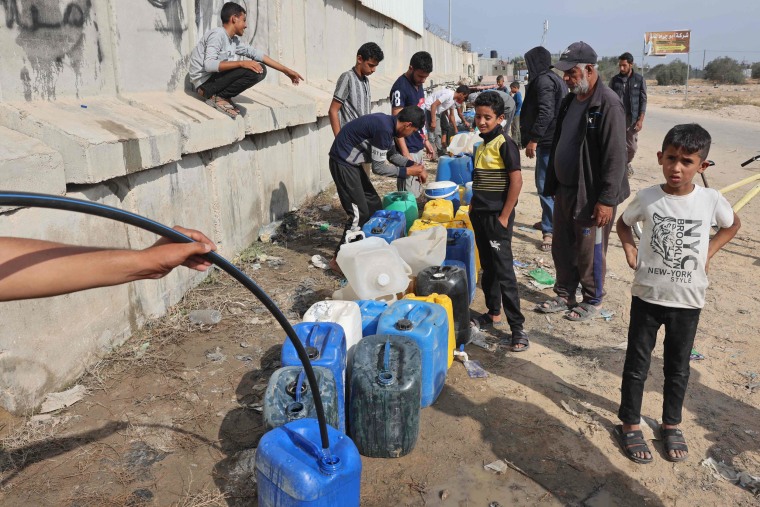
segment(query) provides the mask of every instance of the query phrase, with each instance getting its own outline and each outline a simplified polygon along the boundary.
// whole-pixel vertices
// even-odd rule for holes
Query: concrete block
[[[400,74],[395,76],[389,76],[383,75],[370,77],[371,83],[371,88],[372,100],[373,102],[385,99],[385,100],[389,100],[391,90],[393,85],[398,78]]]
[[[315,112],[317,117],[327,116],[332,99],[334,89],[327,91],[319,87],[314,86],[311,82],[307,83],[302,83],[292,89],[292,91],[303,96],[314,103],[315,107]]]
[[[295,206],[295,189],[292,152],[291,145],[291,133],[287,130],[281,130],[254,137],[257,148],[256,156],[260,170],[260,188],[262,199],[262,223],[268,223],[281,218]]]
[[[307,10],[308,30],[305,31],[305,35],[306,54],[310,57],[306,58],[305,76],[311,85],[316,80],[329,78],[328,69],[328,62],[333,55],[329,55],[325,48],[325,34],[329,29],[326,23],[326,2],[304,2]]]
[[[263,198],[260,163],[270,160],[267,153],[260,152],[260,147],[249,136],[239,143],[212,151],[212,160],[206,165],[210,175],[214,214],[214,235],[213,239],[219,248],[219,253],[229,259],[257,239],[257,233],[260,226],[271,221],[263,213]]]
[[[0,351],[0,403],[7,409],[18,414],[28,413],[38,405],[46,393],[56,391],[80,376],[87,365],[91,364],[113,347],[121,343],[135,329],[138,317],[133,311],[134,285],[123,285],[114,287],[96,289],[51,298],[2,303],[0,307]],[[126,226],[122,223],[85,214],[36,208],[30,208],[4,214],[0,220],[0,236],[26,237],[84,245],[123,248],[128,248]],[[119,199],[104,185],[97,185],[80,192],[66,194],[72,197],[119,207]]]
[[[37,140],[4,127],[0,127],[0,189],[17,191],[34,192],[63,195],[66,190],[63,162],[59,153]],[[0,212],[17,208],[0,207]]]
[[[334,138],[328,117],[322,117],[317,120],[317,135],[319,143],[318,148],[318,155],[316,159],[317,165],[319,169],[319,183],[318,190],[321,191],[330,186],[333,182],[331,174],[329,170],[329,158],[328,154],[332,145]]]
[[[225,114],[204,103],[200,98],[185,92],[165,93],[157,92],[123,94],[122,99],[132,106],[157,116],[173,124],[179,131],[182,144],[181,150],[182,154],[195,153],[235,143],[245,136],[245,120],[240,116],[234,120]]]
[[[187,72],[187,57],[193,49],[196,39],[192,38],[188,30],[197,1],[185,0],[138,2],[127,2],[110,0],[109,5],[113,22],[111,41],[115,54],[114,62],[120,92],[166,91],[184,90]]]
[[[0,33],[0,80],[1,102],[42,100],[57,100],[65,97],[115,94],[115,83],[110,35],[110,0],[50,0],[30,2],[10,0],[2,2],[4,9],[0,9],[0,22],[2,26]]]
[[[115,98],[100,97],[84,100],[67,99],[54,102],[11,103],[0,105],[0,124],[27,135],[43,140],[52,148],[60,153],[63,159],[67,183],[95,183],[177,160],[181,157],[180,132],[174,125],[156,116],[131,106]]]
[[[320,164],[320,159],[326,158],[326,154],[322,153],[319,148],[319,141],[316,122],[310,124],[293,127],[291,131],[292,162],[293,180],[293,206],[299,206],[308,198],[315,195],[319,187],[321,177]]]
[[[119,195],[124,195],[123,208],[169,226],[179,225],[198,230],[213,239],[214,223],[213,194],[208,190],[211,186],[210,177],[199,155],[188,155],[180,161],[113,180],[110,188],[116,188]],[[134,282],[136,313],[145,318],[154,318],[164,314],[167,308],[177,303],[187,291],[205,278],[206,274],[180,266],[162,279]],[[146,248],[160,238],[154,234],[136,227],[128,227],[127,231],[130,247],[138,249]]]
[[[272,86],[263,82],[244,92],[236,98],[236,103],[241,107],[246,123],[246,134],[252,134],[266,132],[292,126],[315,122],[316,117],[316,107],[314,101],[304,95],[296,93],[291,89],[294,85]],[[253,104],[251,114],[248,113],[249,104]],[[262,110],[259,106],[265,106],[270,111]]]

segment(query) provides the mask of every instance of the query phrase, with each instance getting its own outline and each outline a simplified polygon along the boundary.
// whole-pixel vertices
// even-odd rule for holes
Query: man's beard
[[[588,72],[584,69],[582,77],[578,83],[569,90],[576,95],[583,95],[587,94],[590,88],[590,84],[588,78]]]

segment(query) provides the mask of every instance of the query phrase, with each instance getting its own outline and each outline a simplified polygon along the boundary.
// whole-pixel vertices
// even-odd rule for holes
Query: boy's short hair
[[[491,108],[497,117],[503,115],[505,107],[504,102],[499,93],[489,92],[485,92],[479,94],[475,100],[474,105],[476,108],[480,106],[486,106]]]
[[[382,50],[376,43],[372,42],[368,42],[359,47],[357,52],[357,56],[359,56],[365,61],[372,59],[376,60],[379,64],[384,58],[384,54]]]
[[[504,80],[504,76],[502,75],[498,75],[496,79],[497,82],[503,80]]]
[[[520,83],[517,81],[513,81],[510,85],[511,89],[513,87],[518,89],[519,91],[520,87]]]
[[[232,2],[226,2],[222,7],[220,14],[222,24],[227,24],[230,20],[232,16],[234,16],[247,13],[243,7],[236,3]]]
[[[460,85],[456,88],[455,93],[463,94],[467,96],[470,94],[470,90],[468,86],[466,85]]]
[[[634,63],[634,59],[633,55],[629,52],[625,52],[618,57],[618,60],[626,60],[629,64],[633,64]]]
[[[670,146],[678,149],[682,149],[690,154],[698,152],[702,162],[707,159],[711,144],[711,136],[705,129],[698,124],[694,123],[688,124],[679,124],[670,129],[663,140],[662,147],[663,152]]]
[[[425,114],[423,110],[417,106],[405,106],[399,113],[397,117],[398,121],[403,122],[411,122],[412,125],[418,129],[420,129],[424,126],[425,122]]]
[[[411,57],[410,62],[410,66],[415,70],[420,70],[428,73],[432,72],[433,66],[432,57],[427,51],[421,51],[416,53]]]

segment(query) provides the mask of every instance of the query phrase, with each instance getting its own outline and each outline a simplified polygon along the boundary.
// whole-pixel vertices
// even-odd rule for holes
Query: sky
[[[474,50],[488,57],[494,48],[501,59],[521,55],[541,43],[544,20],[548,20],[549,29],[545,46],[553,53],[559,53],[572,42],[582,40],[591,45],[599,56],[617,56],[626,51],[633,53],[636,63],[641,61],[645,32],[691,29],[691,65],[700,69],[706,49],[706,61],[721,56],[729,56],[739,61],[760,62],[760,0],[710,0],[702,2],[691,0],[535,0],[521,1],[489,0],[424,0],[425,18],[447,30],[449,22],[449,3],[451,3],[453,40],[468,40]],[[671,56],[665,58],[646,57],[646,63],[654,65],[671,61],[675,58]],[[685,62],[687,55],[678,56]]]

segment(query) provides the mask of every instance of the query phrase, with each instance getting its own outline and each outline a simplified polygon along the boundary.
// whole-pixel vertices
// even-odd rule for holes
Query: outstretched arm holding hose
[[[164,237],[145,250],[124,250],[77,246],[32,239],[0,237],[0,301],[6,301],[54,296],[92,288],[116,285],[137,280],[162,278],[176,267],[182,265],[203,272],[212,264],[200,256],[216,249],[214,243],[200,232],[175,225],[174,229],[193,239],[194,243],[173,243]]]

